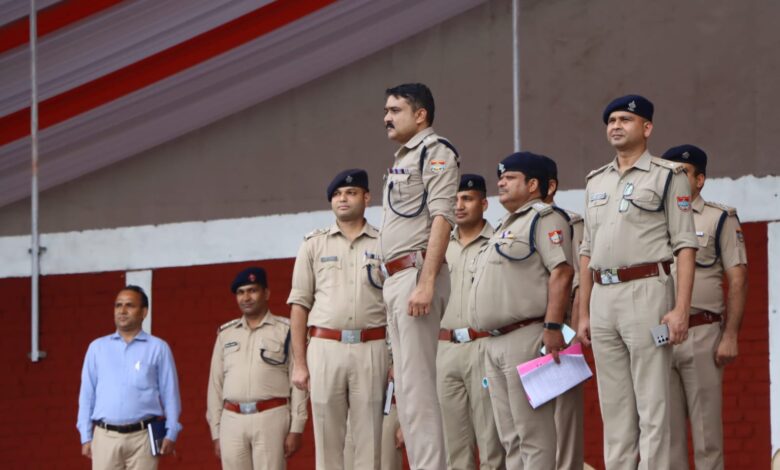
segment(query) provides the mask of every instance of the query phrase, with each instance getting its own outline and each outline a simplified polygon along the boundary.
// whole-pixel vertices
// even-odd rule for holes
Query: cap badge
[[[690,157],[690,153],[687,151],[686,151],[682,153],[682,158],[684,159],[688,159]]]
[[[499,163],[498,166],[498,172],[502,174],[506,171],[505,166],[503,163]]]
[[[352,183],[353,179],[354,178],[350,175],[349,175],[345,178],[345,182],[349,184],[350,183]]]
[[[630,101],[627,106],[629,111],[633,113],[636,109],[636,105],[635,101]]]
[[[255,274],[251,273],[248,276],[249,281],[252,283],[256,282],[256,278]]]
[[[474,187],[474,184],[473,180],[469,180],[467,184],[467,187],[471,188]]]

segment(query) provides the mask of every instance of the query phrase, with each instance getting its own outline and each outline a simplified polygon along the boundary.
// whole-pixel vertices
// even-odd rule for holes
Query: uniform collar
[[[357,238],[359,238],[364,235],[373,238],[378,238],[379,233],[377,229],[367,222],[367,221],[364,217],[364,224],[362,229],[360,233]],[[335,221],[328,231],[328,235],[344,234]]]
[[[630,169],[635,168],[644,171],[649,171],[651,167],[652,156],[647,148],[643,153]],[[615,171],[619,171],[618,159],[617,155],[610,164],[610,169]]]
[[[258,329],[266,324],[273,324],[274,322],[272,313],[269,308],[266,314],[264,318],[263,318],[258,326]],[[240,325],[242,328],[249,329],[246,318],[243,314],[238,325]]]
[[[701,213],[703,210],[705,205],[705,201],[701,196],[701,194],[699,194],[696,199],[692,202],[691,206],[693,210],[697,213]]]
[[[535,198],[530,200],[525,204],[515,211],[514,210],[514,214],[520,214],[524,212],[535,204],[539,203],[543,204],[540,198]]]
[[[481,231],[477,237],[472,241],[472,243],[480,239],[490,239],[493,234],[495,230],[493,226],[487,220],[483,219],[484,225]],[[460,233],[458,227],[451,232],[451,240],[460,241]]]
[[[147,333],[142,329],[131,341],[131,342],[136,340],[141,341],[147,341],[149,337],[149,334]],[[117,330],[111,335],[110,336],[111,339],[123,339],[122,337]]]
[[[419,132],[408,141],[403,147],[408,149],[412,149],[419,145],[426,137],[434,133],[434,129],[432,127],[428,127]]]

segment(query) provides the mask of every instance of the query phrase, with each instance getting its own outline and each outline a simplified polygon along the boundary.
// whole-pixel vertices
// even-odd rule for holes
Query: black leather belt
[[[102,421],[94,421],[95,425],[106,430],[121,433],[123,434],[136,432],[140,431],[144,429],[152,422],[157,420],[157,417],[151,417],[139,422],[123,425],[116,425],[108,424]]]

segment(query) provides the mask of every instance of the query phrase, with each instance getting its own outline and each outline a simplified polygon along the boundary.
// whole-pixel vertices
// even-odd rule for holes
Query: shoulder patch
[[[270,314],[274,320],[278,321],[280,323],[284,324],[288,326],[290,325],[290,321],[289,318],[272,314]]]
[[[682,164],[675,162],[656,157],[652,157],[650,162],[656,165],[670,170],[675,174],[682,172],[684,168]]]
[[[544,216],[549,214],[553,212],[554,210],[552,206],[551,205],[539,202],[540,203],[533,203],[532,207],[540,216]]]
[[[229,321],[223,324],[218,328],[218,332],[221,332],[240,323],[240,318]]]
[[[319,229],[313,230],[313,231],[305,235],[304,240],[308,240],[314,237],[323,235],[328,233],[331,230],[328,228],[321,228]]]
[[[601,167],[597,169],[593,170],[587,174],[586,179],[587,180],[588,180],[604,171],[610,164],[606,164]]]
[[[705,206],[709,206],[720,210],[725,212],[730,216],[735,216],[737,212],[735,208],[722,204],[714,202],[709,201],[705,201]]]

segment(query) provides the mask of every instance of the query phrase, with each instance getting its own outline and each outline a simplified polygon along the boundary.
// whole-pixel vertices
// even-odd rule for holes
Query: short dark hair
[[[549,185],[549,179],[546,174],[534,171],[530,171],[527,173],[523,173],[526,183],[530,182],[531,179],[537,179],[538,182],[541,199],[545,199],[548,195]]]
[[[423,107],[427,112],[427,121],[428,125],[432,125],[434,121],[435,109],[434,99],[430,90],[425,84],[419,83],[407,83],[386,89],[385,94],[389,96],[401,97],[409,101],[415,111]]]
[[[141,303],[143,308],[148,308],[149,304],[148,297],[144,290],[140,286],[134,285],[127,285],[120,291],[132,291],[138,293],[141,298]]]

